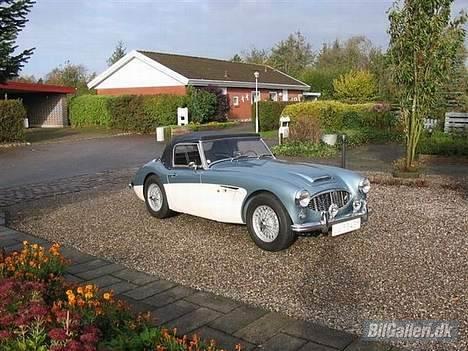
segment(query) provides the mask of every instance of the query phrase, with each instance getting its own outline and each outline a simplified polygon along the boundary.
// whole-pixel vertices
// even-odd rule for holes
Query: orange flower
[[[80,294],[83,294],[84,290],[83,292],[83,286],[82,288],[81,286],[77,288],[77,292]]]
[[[111,293],[107,292],[103,294],[103,296],[104,300],[105,300],[109,301],[112,297]]]

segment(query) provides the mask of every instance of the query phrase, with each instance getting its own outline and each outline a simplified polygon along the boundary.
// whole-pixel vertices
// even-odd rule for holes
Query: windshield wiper
[[[253,156],[243,155],[239,155],[232,157],[231,160],[232,161],[244,158],[250,158]]]

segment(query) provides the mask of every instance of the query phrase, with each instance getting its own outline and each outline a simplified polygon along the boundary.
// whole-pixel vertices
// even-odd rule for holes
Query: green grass
[[[261,131],[260,134],[262,138],[269,139],[277,139],[278,137],[278,130],[272,130],[268,131]]]
[[[97,137],[107,136],[116,134],[120,132],[119,130],[102,128],[93,127],[75,128],[65,127],[67,128],[31,128],[25,130],[25,137],[27,142],[34,143],[48,142],[52,141],[71,140],[76,140]]]

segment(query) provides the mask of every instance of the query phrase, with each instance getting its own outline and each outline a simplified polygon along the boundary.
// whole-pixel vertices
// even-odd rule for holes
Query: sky
[[[174,0],[36,0],[25,29],[20,33],[17,43],[20,49],[35,47],[34,54],[24,68],[22,74],[40,77],[67,61],[76,64],[83,64],[91,72],[101,73],[107,66],[106,61],[120,39],[124,42],[128,51],[140,49],[225,59],[253,47],[268,49],[292,32],[301,31],[315,50],[319,50],[323,43],[356,35],[366,35],[375,45],[385,48],[388,44],[387,28],[388,24],[386,11],[391,7],[393,0],[211,0],[186,1]],[[454,11],[468,8],[468,0],[455,0]]]

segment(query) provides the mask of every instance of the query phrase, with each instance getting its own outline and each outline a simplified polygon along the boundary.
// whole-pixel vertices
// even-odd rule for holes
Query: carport
[[[0,96],[6,99],[21,99],[27,111],[28,126],[33,127],[63,127],[68,125],[67,94],[71,94],[75,93],[75,88],[55,85],[9,81],[0,85]]]

